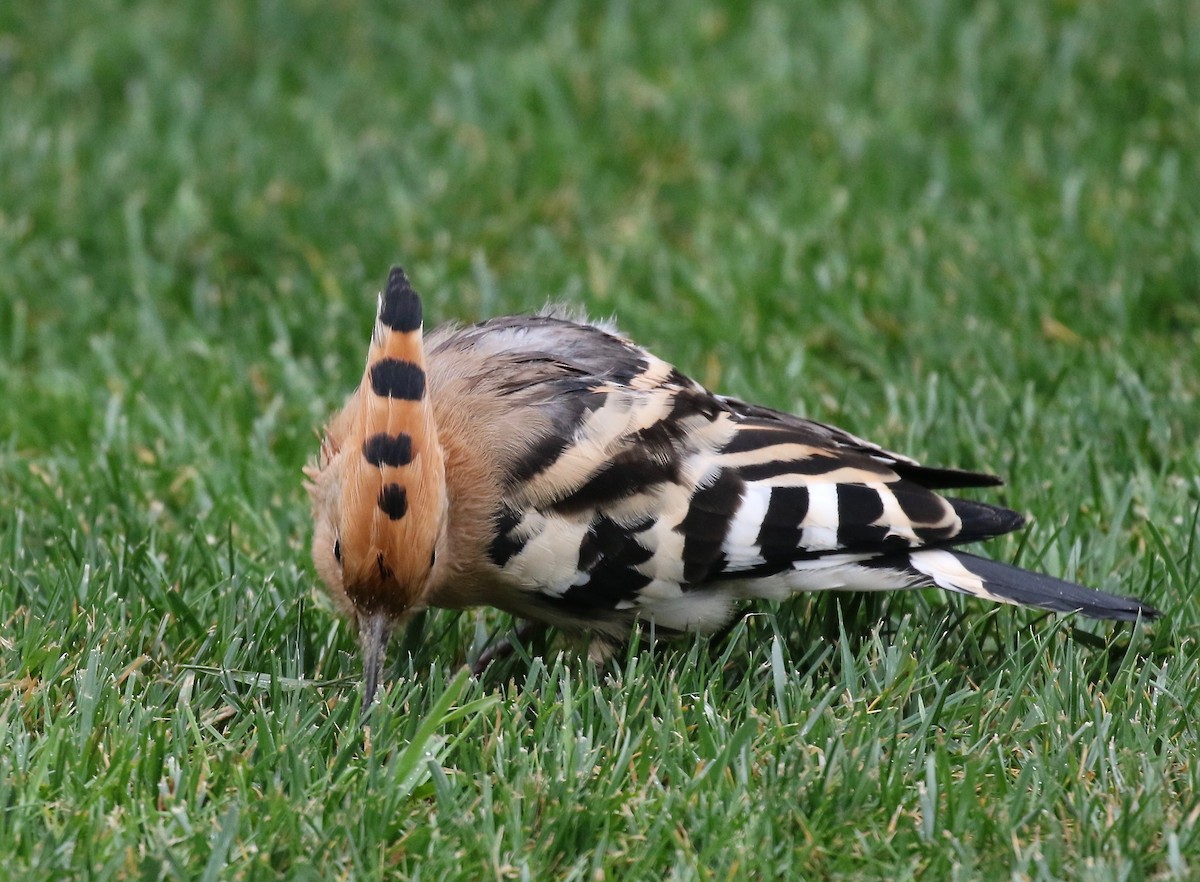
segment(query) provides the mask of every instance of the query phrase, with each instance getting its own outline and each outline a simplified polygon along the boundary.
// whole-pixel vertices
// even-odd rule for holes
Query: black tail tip
[[[411,285],[402,267],[395,265],[390,270],[379,310],[379,322],[394,331],[405,333],[418,330],[422,323],[422,305],[419,297]]]
[[[1162,611],[1135,598],[1128,598],[1130,602],[1136,604],[1138,608],[1137,613],[1143,620],[1152,621],[1162,617]]]
[[[953,552],[954,556],[972,572],[983,579],[988,592],[999,600],[1064,613],[1077,613],[1093,619],[1130,622],[1154,620],[1162,614],[1159,610],[1139,599],[1095,590],[1041,573],[1031,571],[961,552]]]
[[[1092,619],[1129,622],[1148,622],[1158,619],[1162,614],[1160,610],[1135,598],[1116,595],[1104,595],[1104,601],[1087,604],[1078,603],[1073,609],[1063,611],[1076,612]]]
[[[1162,615],[1161,611],[1135,597],[1111,594],[1077,586],[1071,587],[1078,587],[1078,592],[1070,592],[1065,601],[1075,606],[1074,611],[1092,618],[1104,620],[1135,622],[1140,621],[1153,621]]]

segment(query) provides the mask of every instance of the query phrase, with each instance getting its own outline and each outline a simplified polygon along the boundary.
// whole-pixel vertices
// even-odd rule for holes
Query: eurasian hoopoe
[[[995,486],[1002,481],[988,474],[926,466],[831,426],[712,393],[605,324],[582,323],[554,315],[500,317],[469,327],[442,327],[422,341],[422,305],[401,268],[392,268],[378,308],[363,381],[327,427],[316,464],[307,468],[315,525],[312,557],[336,602],[358,623],[365,660],[366,707],[373,699],[389,636],[396,626],[427,606],[459,609],[486,604],[525,618],[616,644],[629,637],[637,619],[652,621],[658,632],[715,632],[731,620],[740,601],[817,590],[865,591],[933,586],[995,601],[1117,620],[1152,618],[1157,611],[1136,599],[1116,596],[957,551],[955,546],[1013,531],[1024,523],[1021,514],[989,504],[941,496],[931,489]]]

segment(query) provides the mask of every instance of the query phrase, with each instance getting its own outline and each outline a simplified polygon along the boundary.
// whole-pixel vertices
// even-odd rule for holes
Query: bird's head
[[[305,469],[314,517],[313,557],[316,569],[333,597],[358,625],[364,660],[364,709],[372,703],[392,631],[423,607],[445,526],[447,508],[444,461],[428,393],[422,344],[422,306],[402,269],[393,266],[381,295],[363,379],[344,407],[327,425],[316,462]]]

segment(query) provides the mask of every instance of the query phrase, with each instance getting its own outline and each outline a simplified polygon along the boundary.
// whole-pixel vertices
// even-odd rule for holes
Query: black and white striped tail
[[[908,554],[910,568],[941,588],[998,602],[1036,607],[1056,612],[1079,613],[1097,619],[1124,621],[1155,618],[1160,614],[1158,610],[1134,598],[1114,595],[1088,588],[1043,574],[1029,571],[955,550],[929,549]]]

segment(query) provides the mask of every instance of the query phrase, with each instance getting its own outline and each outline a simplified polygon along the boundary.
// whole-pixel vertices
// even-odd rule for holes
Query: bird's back
[[[875,590],[933,584],[998,600],[1016,602],[971,570],[973,557],[946,549],[1017,529],[1024,520],[1006,508],[942,496],[932,489],[998,485],[993,475],[927,467],[836,428],[712,393],[609,327],[546,315],[511,317],[437,332],[428,340],[431,386],[439,426],[454,425],[463,447],[447,462],[451,514],[469,498],[475,515],[467,532],[465,569],[481,595],[466,602],[489,603],[566,628],[623,636],[638,617],[650,618],[662,630],[715,630],[727,622],[737,601],[754,597],[781,597],[798,590]],[[454,467],[463,458],[488,462],[489,480],[481,480],[476,469]]]

